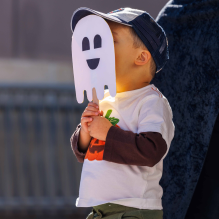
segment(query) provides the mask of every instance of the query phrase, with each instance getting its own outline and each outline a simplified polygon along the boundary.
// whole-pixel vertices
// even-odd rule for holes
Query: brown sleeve
[[[70,139],[71,147],[77,159],[81,164],[82,162],[83,164],[84,160],[86,153],[80,152],[78,149],[78,143],[81,126],[81,122],[79,125],[77,125],[75,132],[73,134]]]
[[[167,150],[167,145],[161,134],[157,132],[144,132],[137,134],[130,131],[126,131],[114,126],[111,126],[107,134],[104,152],[103,156],[103,160],[121,164],[134,165],[143,166],[147,166],[152,167],[159,162],[166,152]]]

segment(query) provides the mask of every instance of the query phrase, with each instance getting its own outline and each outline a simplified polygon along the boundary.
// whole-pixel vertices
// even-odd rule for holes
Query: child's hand
[[[87,107],[85,109],[83,113],[82,112],[81,121],[81,125],[82,129],[85,133],[89,134],[88,127],[93,119],[91,116],[94,116],[103,115],[103,111],[99,111],[99,109],[98,105],[92,102],[89,102]]]
[[[93,120],[89,126],[88,129],[89,133],[90,131],[90,136],[94,138],[96,138],[103,141],[106,141],[106,137],[109,130],[112,125],[110,121],[106,118],[101,116],[93,116]]]

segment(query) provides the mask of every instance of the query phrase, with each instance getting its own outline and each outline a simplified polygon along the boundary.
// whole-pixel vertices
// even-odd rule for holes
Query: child
[[[91,102],[88,105],[82,115],[81,122],[77,127],[70,140],[73,151],[79,162],[84,162],[82,171],[79,194],[79,197],[76,202],[76,207],[88,207],[93,206],[93,210],[86,219],[101,218],[111,219],[118,218],[140,218],[159,219],[163,218],[162,204],[161,200],[163,191],[159,183],[162,175],[163,167],[163,160],[167,154],[174,135],[175,128],[172,119],[172,111],[167,100],[162,94],[154,85],[150,83],[156,73],[162,69],[168,58],[168,52],[166,35],[162,29],[147,12],[129,8],[124,8],[105,14],[86,8],[79,8],[74,14],[72,18],[72,31],[78,20],[87,15],[94,14],[103,17],[109,25],[113,35],[115,49],[116,71],[116,83],[117,93],[115,97],[111,97],[107,88],[104,93],[104,98],[99,102],[100,112],[97,105]]]

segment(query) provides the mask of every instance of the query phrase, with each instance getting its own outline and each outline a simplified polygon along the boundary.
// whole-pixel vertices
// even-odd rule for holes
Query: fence
[[[76,126],[80,121],[81,114],[88,102],[85,97],[84,104],[78,104],[75,98],[75,88],[72,86],[60,86],[14,85],[0,85],[0,180],[0,211],[10,215],[13,211],[19,214],[25,214],[30,211],[39,214],[46,211],[55,214],[59,211],[66,213],[77,214],[77,218],[81,215],[86,215],[89,210],[83,210],[75,207],[75,201],[78,195],[80,176],[82,165],[75,158],[71,149],[69,140]]]

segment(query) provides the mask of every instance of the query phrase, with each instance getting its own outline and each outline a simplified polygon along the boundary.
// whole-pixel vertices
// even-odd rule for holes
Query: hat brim
[[[93,10],[89,8],[84,7],[80,7],[75,11],[74,12],[71,19],[71,28],[72,32],[73,32],[79,20],[86,16],[93,14],[109,20],[122,24],[128,26],[133,26],[127,23],[128,22],[123,21],[112,15],[107,14]]]

